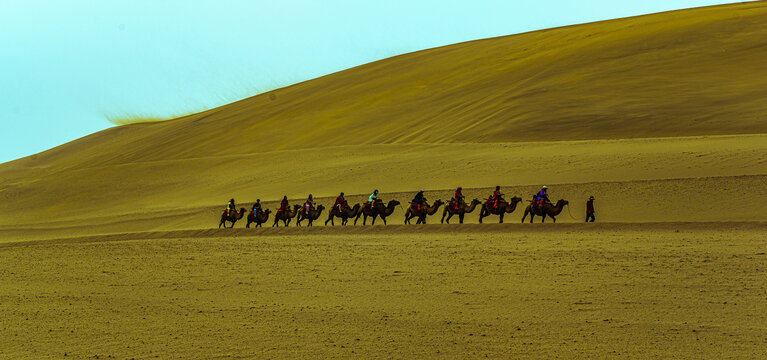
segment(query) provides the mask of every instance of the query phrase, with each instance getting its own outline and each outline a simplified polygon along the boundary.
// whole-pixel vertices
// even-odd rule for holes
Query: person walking
[[[593,203],[595,199],[594,196],[590,196],[586,204],[586,222],[595,222],[594,207]]]

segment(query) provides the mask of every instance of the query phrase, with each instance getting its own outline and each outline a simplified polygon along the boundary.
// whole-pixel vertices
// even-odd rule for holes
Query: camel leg
[[[542,221],[540,222],[544,223],[545,222],[546,214],[544,213],[545,214],[541,215],[542,217]]]
[[[463,224],[464,220],[464,215],[465,215],[464,213],[460,213],[459,216],[459,223],[462,224]]]
[[[443,215],[441,219],[440,223],[444,223],[445,222],[445,218],[447,214],[447,208],[445,207],[443,211]],[[448,224],[449,222],[449,217],[448,219]]]
[[[375,214],[377,215],[373,215],[372,218],[371,222],[371,226],[375,224],[374,223],[376,219],[376,217],[379,215]]]
[[[499,223],[503,223],[504,213],[505,212],[502,212],[498,215],[500,216]]]
[[[483,223],[482,218],[486,216],[484,207],[482,207],[480,211],[479,218],[479,220],[478,220],[480,224]]]
[[[381,218],[384,223],[384,225],[387,225],[386,218],[382,216]]]

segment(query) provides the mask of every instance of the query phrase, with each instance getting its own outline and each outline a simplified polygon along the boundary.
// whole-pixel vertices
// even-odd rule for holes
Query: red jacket
[[[344,197],[340,196],[338,196],[335,202],[334,207],[338,205],[343,203],[345,201]]]

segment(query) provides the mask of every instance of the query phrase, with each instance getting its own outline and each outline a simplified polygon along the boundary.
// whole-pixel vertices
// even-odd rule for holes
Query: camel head
[[[480,205],[481,203],[481,201],[475,198],[475,199],[472,200],[471,204],[474,205]]]
[[[519,197],[515,196],[511,198],[510,201],[511,204],[514,204],[522,201],[523,200]]]
[[[445,203],[440,199],[439,199],[434,202],[433,206],[438,207]]]
[[[267,215],[271,213],[271,210],[270,209],[267,209],[262,211],[265,215]]]
[[[322,205],[318,205],[316,209],[317,209],[318,212],[322,212],[320,211],[324,210],[325,207]]]
[[[561,199],[557,201],[556,207],[565,206],[563,205],[568,205],[568,201],[563,199]]]
[[[400,202],[396,200],[391,200],[388,205],[391,205],[396,206],[400,205]]]

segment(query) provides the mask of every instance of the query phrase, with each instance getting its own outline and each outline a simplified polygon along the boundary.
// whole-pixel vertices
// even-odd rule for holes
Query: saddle
[[[341,215],[341,211],[345,210],[346,209],[350,207],[348,205],[345,201],[344,203],[334,206],[333,211],[335,214],[340,215]]]
[[[544,199],[540,200],[534,200],[531,205],[532,208],[537,211],[544,205],[549,202]]]
[[[452,208],[457,211],[460,207],[460,203],[454,198],[450,200],[449,206]]]

